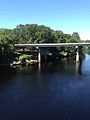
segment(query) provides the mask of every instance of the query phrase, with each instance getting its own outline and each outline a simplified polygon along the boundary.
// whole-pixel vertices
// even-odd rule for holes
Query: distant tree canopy
[[[72,36],[71,34],[65,34],[60,30],[55,31],[53,30],[49,27],[44,26],[44,25],[31,24],[21,25],[22,24],[18,25],[17,24],[16,28],[12,29],[13,30],[9,29],[2,29],[1,27],[0,32],[0,43],[6,43],[10,44],[21,43],[53,43],[57,42],[58,43],[73,42],[78,42],[80,41],[80,37],[78,33],[79,32],[73,32]]]

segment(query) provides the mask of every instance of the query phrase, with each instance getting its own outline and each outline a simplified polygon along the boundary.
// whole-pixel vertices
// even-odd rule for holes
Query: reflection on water
[[[78,61],[80,62],[76,62],[76,73],[80,75],[82,75],[82,69],[81,71],[82,67],[82,61]]]
[[[68,60],[65,59],[59,62],[51,62],[42,64],[38,64],[27,66],[20,66],[13,68],[0,68],[0,120],[37,120],[35,119],[44,120],[51,120],[49,119],[56,120],[90,120],[90,116],[89,112],[90,108],[90,56],[86,54],[86,57],[84,61],[79,62],[75,62]]]

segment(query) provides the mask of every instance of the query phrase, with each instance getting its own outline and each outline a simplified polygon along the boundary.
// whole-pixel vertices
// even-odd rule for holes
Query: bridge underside
[[[24,48],[29,48],[34,47],[38,49],[38,61],[41,62],[41,56],[44,55],[45,55],[45,49],[42,48],[49,47],[47,48],[52,47],[70,47],[74,46],[77,47],[76,52],[76,61],[79,61],[80,59],[81,48],[80,50],[81,47],[79,46],[86,46],[90,45],[90,43],[50,43],[48,44],[15,44],[15,47]]]

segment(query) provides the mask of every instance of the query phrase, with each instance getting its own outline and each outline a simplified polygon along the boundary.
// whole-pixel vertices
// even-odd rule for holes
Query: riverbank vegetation
[[[31,24],[21,25],[22,24],[18,25],[17,24],[16,28],[12,29],[7,29],[1,28],[0,31],[0,64],[9,64],[16,59],[20,59],[21,58],[26,59],[23,57],[28,57],[32,58],[36,56],[37,52],[38,51],[33,48],[31,48],[31,50],[27,49],[27,51],[29,50],[29,52],[33,50],[33,53],[35,53],[35,54],[32,54],[32,51],[30,54],[26,53],[26,55],[22,51],[22,53],[18,51],[19,52],[16,52],[16,48],[13,45],[22,43],[20,44],[27,43],[25,44],[40,43],[76,43],[83,42],[83,40],[81,40],[79,35],[78,32],[74,32],[71,34],[65,34],[63,31],[59,30],[54,30],[49,27],[44,26],[44,25]],[[51,55],[54,56],[55,59],[55,56],[61,57],[61,56],[63,52],[63,55],[67,53],[68,56],[74,54],[75,54],[75,48],[73,47],[63,47],[59,48],[47,48],[47,55],[53,54]],[[34,52],[36,51],[36,53]]]

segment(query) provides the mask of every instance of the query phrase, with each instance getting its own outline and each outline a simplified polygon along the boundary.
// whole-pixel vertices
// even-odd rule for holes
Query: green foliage
[[[48,27],[47,27],[43,25],[39,26],[37,24],[33,24],[29,25],[31,24],[28,24],[24,25],[18,25],[14,30],[14,31],[16,35],[15,36],[17,43],[49,43],[54,42],[54,34],[53,36],[54,31]]]
[[[28,59],[32,57],[32,55],[22,54],[19,58],[19,60]]]
[[[73,34],[72,35],[68,34],[64,34],[63,31],[59,30],[55,31],[53,30],[49,27],[44,26],[44,25],[31,24],[21,25],[22,24],[18,25],[17,24],[16,28],[12,29],[13,30],[9,29],[0,29],[0,44],[8,44],[12,49],[14,48],[14,44],[17,43],[17,44],[20,43],[59,43],[74,42],[81,42],[80,39],[80,37],[78,33],[77,32],[73,32]]]
[[[65,34],[61,31],[55,31],[55,39],[57,43],[65,43],[66,41],[64,35]]]
[[[72,36],[73,40],[77,41],[80,40],[80,36],[79,36],[78,32],[73,32]]]

